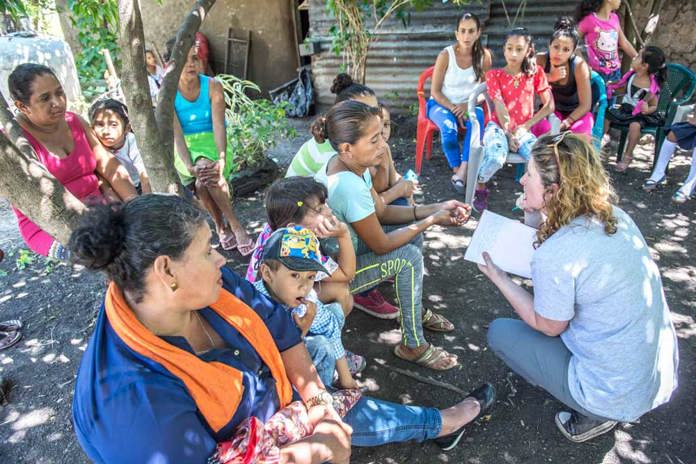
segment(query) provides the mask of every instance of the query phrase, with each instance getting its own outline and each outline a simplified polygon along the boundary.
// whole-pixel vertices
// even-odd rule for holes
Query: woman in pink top
[[[76,114],[66,111],[66,98],[62,86],[51,69],[39,64],[27,63],[18,66],[8,77],[9,92],[19,112],[16,119],[34,150],[38,159],[55,178],[60,182],[77,198],[87,204],[102,203],[113,200],[122,201],[137,195],[127,172],[120,164],[99,142],[88,123]],[[18,210],[14,208],[22,237],[31,250],[39,254],[60,259],[67,257],[62,245],[32,222]]]

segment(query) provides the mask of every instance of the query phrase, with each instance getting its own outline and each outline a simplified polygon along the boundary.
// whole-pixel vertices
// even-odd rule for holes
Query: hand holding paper
[[[536,230],[519,222],[485,210],[481,217],[477,228],[473,235],[471,242],[465,254],[464,259],[483,265],[488,265],[482,254],[486,251],[489,256],[491,264],[505,271],[527,278],[531,278],[531,261],[534,250],[533,244],[535,239]],[[487,275],[489,273],[481,269]]]

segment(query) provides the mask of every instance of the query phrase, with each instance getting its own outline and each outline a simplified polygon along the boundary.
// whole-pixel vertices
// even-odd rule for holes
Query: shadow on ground
[[[458,353],[462,367],[443,374],[425,372],[393,357],[390,346],[398,341],[397,325],[372,318],[356,311],[350,316],[344,340],[347,347],[368,357],[368,366],[361,379],[377,398],[444,408],[462,398],[456,392],[415,381],[381,365],[385,364],[430,376],[467,391],[484,381],[495,383],[500,396],[488,420],[472,427],[459,447],[445,455],[432,443],[415,443],[354,450],[352,463],[464,463],[468,464],[569,463],[633,463],[680,464],[693,463],[696,452],[693,419],[696,415],[696,355],[696,263],[695,216],[696,200],[679,207],[670,204],[670,196],[688,171],[688,158],[677,158],[670,172],[671,185],[650,195],[639,189],[649,171],[648,145],[639,148],[635,163],[626,176],[613,175],[621,205],[638,223],[660,267],[680,343],[680,386],[672,401],[633,424],[625,425],[589,444],[576,445],[566,441],[555,428],[552,418],[561,405],[542,391],[530,386],[508,371],[486,348],[486,327],[494,317],[513,315],[510,308],[494,288],[463,255],[476,223],[475,218],[459,230],[436,228],[426,233],[425,258],[424,305],[447,315],[458,327],[452,335],[428,335],[431,341]],[[0,375],[11,380],[10,403],[0,409],[0,462],[76,463],[87,462],[75,439],[70,420],[70,407],[75,373],[92,328],[103,293],[104,279],[64,265],[53,265],[38,257],[30,263],[18,253],[22,246],[12,214],[6,203],[0,203],[0,245],[9,255],[0,265],[0,319],[21,318],[27,326],[21,344],[0,353]],[[425,161],[422,181],[426,203],[450,198],[447,166],[437,145],[432,160]],[[490,209],[513,218],[511,210],[518,187],[514,182],[514,169],[509,167],[500,173],[492,190]],[[403,170],[413,167],[414,129],[412,121],[401,121],[391,145],[399,167]],[[259,231],[263,221],[261,194],[237,202],[238,211],[250,230]],[[283,165],[302,142],[294,139],[273,151]],[[238,255],[231,255],[229,265],[241,272],[246,266]]]

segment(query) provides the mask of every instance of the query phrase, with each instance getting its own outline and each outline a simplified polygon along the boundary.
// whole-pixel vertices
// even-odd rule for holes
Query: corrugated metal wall
[[[445,46],[454,42],[455,22],[459,14],[467,11],[477,14],[484,23],[488,20],[490,0],[476,1],[464,9],[435,0],[432,7],[425,11],[412,13],[410,24],[406,27],[400,22],[393,18],[385,22],[370,47],[366,76],[366,84],[376,92],[380,99],[386,100],[391,109],[403,112],[416,101],[415,91],[420,73],[426,68],[433,65],[438,54]],[[328,13],[325,0],[310,0],[310,39],[321,44],[321,52],[312,57],[312,69],[319,102],[322,105],[332,105],[336,96],[328,90],[342,63],[341,59],[330,51],[331,39],[328,29],[335,23],[335,19]]]

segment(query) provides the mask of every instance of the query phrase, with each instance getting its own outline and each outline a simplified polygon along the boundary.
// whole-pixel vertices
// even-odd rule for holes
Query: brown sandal
[[[255,243],[254,241],[250,236],[248,242],[243,243],[239,242],[237,242],[237,249],[241,255],[245,257],[249,255],[253,252],[255,248]]]
[[[430,330],[436,332],[445,332],[443,333],[451,332],[455,329],[454,325],[448,320],[440,314],[435,313],[428,308],[423,315],[422,320],[422,325],[424,329]]]
[[[417,359],[409,359],[403,355],[401,351],[402,345],[400,344],[395,346],[393,352],[395,356],[406,361],[412,362],[418,365],[435,370],[444,371],[454,368],[458,365],[458,360],[457,356],[450,353],[440,347],[435,346],[431,344],[429,346]],[[444,358],[454,359],[454,363],[447,367],[436,367]]]

